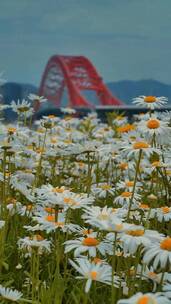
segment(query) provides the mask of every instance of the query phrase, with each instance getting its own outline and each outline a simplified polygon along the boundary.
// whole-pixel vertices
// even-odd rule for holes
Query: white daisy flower
[[[13,111],[18,113],[19,114],[29,111],[31,107],[31,104],[29,102],[24,99],[22,101],[18,100],[17,103],[14,101],[11,102],[11,107]]]
[[[170,300],[164,296],[164,294],[159,293],[153,294],[155,293],[144,293],[146,294],[139,293],[135,294],[135,295],[128,299],[123,299],[118,301],[117,304],[169,304]]]
[[[65,247],[65,253],[69,252],[72,250],[74,250],[74,256],[76,257],[80,256],[81,253],[88,252],[89,256],[94,257],[96,257],[97,254],[96,254],[98,250],[103,256],[107,253],[105,252],[111,252],[112,250],[112,246],[110,242],[106,241],[101,241],[96,238],[97,233],[91,233],[93,234],[86,236],[88,237],[80,237],[74,240],[69,240],[64,243]]]
[[[115,188],[110,185],[106,183],[102,183],[98,185],[99,186],[93,185],[91,188],[91,190],[94,195],[99,197],[100,198],[105,198],[107,195],[108,194],[112,195],[113,197],[115,193]]]
[[[137,97],[133,99],[133,103],[139,106],[146,107],[153,110],[153,109],[158,108],[159,108],[167,103],[168,99],[168,98],[161,96],[163,97],[149,96],[142,96],[144,95]]]
[[[120,115],[116,116],[113,120],[112,123],[117,126],[120,126],[127,123],[128,122],[128,118],[127,117],[122,115]]]
[[[160,154],[160,150],[156,148],[153,148],[148,142],[141,138],[141,139],[139,138],[138,140],[134,141],[131,143],[125,143],[121,148],[124,154],[125,155],[129,158],[133,156],[134,154],[137,157],[140,151],[141,149],[143,153],[145,156],[150,157],[151,154],[155,152],[158,154]]]
[[[61,112],[63,112],[65,114],[75,114],[76,112],[76,110],[72,108],[67,107],[64,107],[60,108]]]
[[[65,213],[63,212],[58,212],[57,217],[57,219],[54,212],[52,213],[40,213],[36,216],[33,217],[33,220],[37,222],[40,228],[40,230],[44,230],[48,233],[49,233],[56,230],[57,229],[61,228],[64,232],[66,230],[67,226],[66,224],[65,226]]]
[[[47,99],[42,96],[41,96],[34,94],[30,93],[28,96],[28,98],[34,102],[36,102],[43,103],[47,101]]]
[[[116,189],[125,189],[126,192],[127,190],[131,192],[133,189],[134,185],[134,181],[127,178],[126,177],[125,181],[120,180],[116,185]],[[135,188],[136,190],[140,188],[142,184],[140,183],[142,182],[137,182]]]
[[[126,224],[122,223],[122,222],[121,218],[116,217],[118,216],[112,215],[107,219],[105,220],[98,220],[94,221],[93,225],[97,227],[101,230],[108,231],[109,233],[109,231],[118,233],[122,233],[126,228]]]
[[[159,160],[157,161],[153,161],[151,164],[150,161],[148,165],[147,163],[144,169],[144,172],[150,175],[152,174],[154,170],[157,171],[158,171],[158,169],[162,170],[162,172],[164,167],[164,170],[168,170],[165,168],[169,168],[167,169],[171,168],[171,164],[169,162],[165,163],[167,162],[163,162]]]
[[[139,194],[135,193],[134,194],[134,195],[132,193],[131,191],[125,191],[123,192],[114,199],[114,203],[117,204],[119,204],[123,206],[128,206],[131,200],[132,200],[133,205],[132,208],[139,200],[140,202],[141,196]],[[133,195],[133,197],[132,199],[132,194]]]
[[[171,302],[171,282],[168,283],[165,283],[162,289],[162,290],[167,298],[169,298]]]
[[[37,189],[36,190],[36,191],[38,195],[39,200],[49,205],[50,203],[52,206],[59,205],[63,206],[63,204],[64,194],[69,196],[70,192],[70,191],[65,188],[64,186],[60,187],[53,187],[53,186],[49,184],[47,185],[43,185],[41,188]]]
[[[170,281],[171,277],[171,274],[170,274],[166,272],[165,271],[164,276],[162,272],[158,273],[155,272],[152,266],[150,266],[150,268],[146,265],[142,264],[142,265],[139,264],[137,268],[137,277],[141,277],[143,279],[147,281],[150,280],[153,284],[153,292],[155,292],[157,288],[158,284],[160,284],[162,278],[164,284],[165,286],[166,282]],[[163,280],[162,277],[162,275],[163,276]]]
[[[19,300],[20,300],[21,296],[22,298],[22,293],[16,290],[17,289],[12,289],[7,287],[7,288],[2,286],[1,284],[0,286],[0,296],[5,299],[15,302]]]
[[[0,104],[0,112],[6,109],[10,108],[10,106],[5,104]],[[1,96],[1,95],[0,94],[0,96]]]
[[[122,243],[124,252],[127,253],[134,254],[137,250],[140,245],[145,246],[150,246],[151,242],[151,241],[156,242],[160,239],[161,239],[161,237],[157,231],[149,230],[145,230],[143,226],[139,226],[130,224],[126,230],[121,236],[120,239]]]
[[[30,238],[30,237],[19,238],[18,245],[20,249],[25,249],[31,252],[32,248],[37,248],[39,253],[43,252],[41,251],[45,251],[49,252],[51,251],[50,246],[51,246],[51,242],[45,239],[43,239],[43,237],[37,234]]]
[[[92,226],[94,225],[98,227],[100,225],[104,222],[113,220],[112,219],[112,217],[116,217],[121,218],[126,216],[127,214],[126,210],[122,208],[117,208],[117,209],[109,207],[106,206],[102,208],[98,206],[89,206],[91,207],[87,207],[84,209],[84,213],[82,216],[85,222],[91,224]]]
[[[155,134],[155,139],[158,140],[164,135],[165,137],[169,135],[169,132],[171,132],[171,128],[168,126],[168,122],[166,122],[159,120],[156,116],[152,116],[147,120],[143,120],[138,124],[138,128],[141,134],[143,134],[149,138],[149,139],[153,137]]]
[[[171,268],[171,237],[164,237],[166,238],[162,238],[160,242],[154,242],[149,245],[145,248],[145,253],[143,257],[143,261],[148,265],[152,263],[154,269],[156,269],[159,267],[163,268],[164,270],[167,266],[169,271]]]
[[[94,198],[90,197],[87,196],[87,194],[75,193],[70,192],[68,196],[66,192],[66,195],[64,194],[63,202],[64,210],[71,209],[77,209],[85,207],[88,205],[92,204],[94,200]]]
[[[82,275],[75,278],[80,279],[86,279],[87,281],[85,287],[85,292],[88,293],[90,289],[91,285],[93,281],[97,281],[105,284],[110,285],[112,284],[112,267],[103,263],[98,263],[90,262],[88,259],[84,258],[78,258],[76,259],[75,259],[77,263],[76,263],[71,260],[69,260],[71,265],[76,269],[76,271],[80,273]],[[116,276],[114,276],[114,286],[117,287],[118,287],[119,283],[119,278]]]
[[[152,208],[150,214],[150,218],[158,218],[156,219],[160,222],[165,221],[163,222],[167,222],[171,220],[171,207],[165,206],[162,207],[153,209]]]

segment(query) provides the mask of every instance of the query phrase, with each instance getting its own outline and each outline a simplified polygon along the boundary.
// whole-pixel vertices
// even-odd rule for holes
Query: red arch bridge
[[[90,60],[83,56],[71,56],[55,55],[50,58],[46,66],[41,82],[39,90],[39,95],[46,97],[49,101],[53,102],[56,107],[62,106],[62,99],[64,95],[68,101],[67,106],[72,107],[94,108],[93,102],[91,103],[89,99],[92,96],[96,98],[95,104],[102,106],[119,106],[123,104],[120,100],[113,96],[105,84]],[[37,103],[36,109],[37,111],[40,105]]]

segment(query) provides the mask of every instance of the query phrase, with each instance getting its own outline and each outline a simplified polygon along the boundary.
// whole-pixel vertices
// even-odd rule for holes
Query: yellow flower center
[[[38,234],[36,235],[35,236],[35,237],[37,241],[41,241],[45,239],[40,235]]]
[[[98,275],[97,271],[91,271],[90,274],[90,276],[92,280],[96,280],[97,278],[97,273]]]
[[[110,127],[106,127],[105,129],[104,127],[104,131],[110,131],[112,129]]]
[[[85,238],[82,242],[82,244],[85,246],[91,247],[92,246],[97,246],[99,243],[100,242],[96,239],[92,237],[89,237]]]
[[[139,229],[135,230],[128,230],[126,233],[129,235],[137,237],[144,235],[144,230],[142,229]]]
[[[149,103],[153,103],[157,101],[156,97],[154,96],[147,96],[144,98],[144,102]]]
[[[146,295],[143,295],[141,298],[140,297],[136,303],[137,304],[157,304],[157,302],[155,301],[156,300],[151,297]]]
[[[48,213],[52,214],[55,213],[55,209],[50,207],[45,207],[44,210]]]
[[[101,213],[98,217],[98,219],[103,220],[107,220],[109,217],[110,216],[106,213]]]
[[[149,148],[149,147],[148,143],[141,141],[137,142],[136,141],[133,145],[133,149],[144,149]]]
[[[23,169],[22,171],[29,174],[32,174],[32,170],[30,169]]]
[[[129,187],[133,187],[134,183],[133,181],[128,181],[127,183],[126,181],[126,186]]]
[[[135,126],[130,124],[127,124],[123,126],[117,128],[118,132],[122,133],[126,133],[135,129]]]
[[[146,125],[149,129],[158,129],[160,126],[160,121],[156,119],[152,119],[148,120],[148,121]]]
[[[164,250],[171,251],[171,237],[164,239],[160,244],[160,248]]]
[[[48,215],[47,217],[46,215],[46,219],[48,222],[52,222],[55,226],[62,227],[64,226],[64,222],[59,222],[61,221],[57,222],[55,220],[55,216],[53,215]]]
[[[118,115],[116,118],[116,120],[120,120],[119,121],[124,119],[124,116]]]
[[[11,172],[6,172],[5,175],[5,177],[9,178],[7,177],[11,176]]]
[[[37,234],[28,238],[31,240],[37,241],[41,241],[45,239],[41,236],[42,235]]]
[[[42,153],[46,151],[44,148],[37,148],[36,151],[38,153]]]
[[[135,269],[136,268],[131,268],[129,271],[129,275],[134,276],[136,272]]]
[[[82,162],[78,162],[79,167],[82,168],[86,165]]]
[[[57,140],[55,138],[51,138],[51,143],[53,144],[57,143]]]
[[[133,194],[130,192],[124,192],[120,194],[122,195],[120,196],[125,197],[129,197]]]
[[[117,208],[112,208],[112,213],[115,213],[117,210]]]
[[[167,206],[163,206],[165,207],[161,207],[162,212],[165,213],[169,213],[170,212],[170,208]]]
[[[60,222],[55,222],[55,225],[62,228],[64,226],[64,222],[62,222],[58,221]]]
[[[101,264],[102,262],[103,261],[99,258],[95,257],[93,260],[94,263],[97,264]]]
[[[52,192],[59,193],[63,193],[65,189],[64,188],[60,188],[56,187],[52,189]]]
[[[140,204],[140,208],[145,209],[149,209],[149,205],[145,204],[141,203],[143,204]]]
[[[12,134],[16,132],[16,128],[11,128],[13,127],[9,128],[8,129],[8,133]]]
[[[107,185],[102,185],[101,188],[103,190],[110,190],[111,188],[111,186],[106,184]]]
[[[68,197],[66,197],[65,196],[64,201],[66,204],[70,204],[72,201],[72,199]]]
[[[123,229],[123,224],[116,224],[115,229],[115,230],[119,232],[120,231]]]
[[[83,235],[87,235],[92,233],[94,231],[91,229],[84,229],[82,232]]]
[[[74,200],[74,199],[66,197],[65,199],[64,197],[64,203],[71,205],[79,205],[79,203]]]
[[[48,215],[47,217],[46,215],[46,220],[50,222],[55,222],[55,216],[53,215]]]
[[[70,115],[64,117],[65,122],[66,121],[68,121],[72,119],[72,116],[68,116]]]
[[[43,129],[37,129],[37,132],[40,133],[44,133],[46,131]]]
[[[66,139],[68,140],[64,140],[64,143],[67,144],[72,144],[72,140]]]
[[[151,165],[154,167],[160,167],[161,165],[160,161],[154,161]]]
[[[155,279],[157,278],[157,274],[154,272],[149,272],[148,275],[150,278]]]
[[[15,205],[17,201],[15,198],[8,197],[7,199],[7,203],[12,204],[14,204]]]
[[[124,170],[128,168],[128,164],[123,162],[124,163],[120,163],[119,166],[119,168],[122,170]]]
[[[48,118],[52,119],[56,117],[57,116],[51,114],[47,116],[49,117]]]

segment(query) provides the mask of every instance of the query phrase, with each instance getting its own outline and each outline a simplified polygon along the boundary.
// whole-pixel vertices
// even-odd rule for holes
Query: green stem
[[[31,265],[31,270],[32,286],[32,301],[37,301],[39,297],[39,257],[37,248],[32,248]]]
[[[142,149],[140,149],[139,154],[138,160],[137,162],[135,175],[133,189],[132,194],[129,205],[128,209],[127,220],[128,221],[130,216],[131,208],[135,192],[135,189],[137,181],[139,169],[141,160],[142,153]]]
[[[87,181],[87,187],[86,191],[89,197],[90,194],[91,186],[91,173],[92,167],[90,161],[90,152],[89,151],[87,152],[88,166]]]
[[[114,277],[116,265],[116,248],[117,236],[117,232],[115,232],[115,236],[114,240],[113,249],[112,264],[112,289],[111,300],[111,304],[113,304],[115,300],[115,292],[114,281]]]
[[[24,298],[20,298],[19,302],[23,303],[22,302],[28,303],[37,304],[39,303],[36,301],[29,300]]]
[[[2,198],[1,213],[2,219],[5,215],[6,211],[6,152],[7,154],[6,148],[4,148],[3,159],[3,177],[2,192]]]
[[[45,146],[46,137],[47,133],[47,127],[44,135],[44,136],[42,148],[42,152],[41,150],[40,155],[39,161],[36,172],[35,181],[33,187],[34,190],[34,186],[38,186],[39,180],[40,175],[41,177],[41,168],[42,160],[42,156]]]

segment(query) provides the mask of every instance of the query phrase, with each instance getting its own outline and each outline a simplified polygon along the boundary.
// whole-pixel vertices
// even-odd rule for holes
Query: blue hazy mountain
[[[146,80],[141,80],[137,81],[127,80],[120,81],[107,83],[108,88],[109,88],[113,95],[117,97],[125,103],[130,104],[133,98],[142,95],[167,96],[171,102],[171,86],[158,81],[151,79]],[[9,104],[13,100],[17,101],[18,99],[22,100],[22,99],[27,97],[29,93],[37,93],[39,89],[35,86],[30,84],[23,84],[11,82],[7,82],[1,87],[0,92],[3,96],[3,102]],[[95,94],[91,94],[94,92],[86,92],[85,95],[92,103],[97,104],[96,97],[95,99]],[[64,101],[63,105],[66,102]]]
[[[162,96],[168,97],[170,103],[171,101],[171,85],[168,85],[158,81],[151,79],[147,79],[149,80],[142,80],[136,81],[126,80],[115,82],[111,82],[107,84],[107,85],[111,92],[121,100],[127,104],[131,103],[133,98],[134,98],[141,95]]]
[[[28,84],[23,84],[12,82],[8,82],[1,86],[1,87],[0,91],[3,96],[3,98],[4,102],[8,104],[13,100],[17,101],[19,99],[21,100],[27,97],[29,93],[35,93],[37,92],[37,88],[35,86]]]

